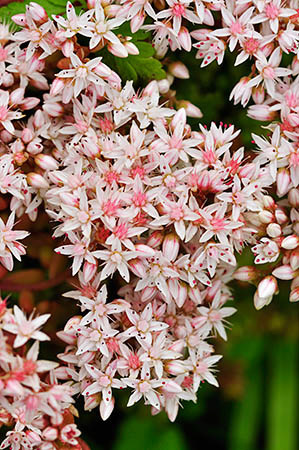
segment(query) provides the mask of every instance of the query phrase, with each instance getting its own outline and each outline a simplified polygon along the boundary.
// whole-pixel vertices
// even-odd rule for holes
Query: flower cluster
[[[62,447],[78,449],[84,448],[73,420],[72,394],[82,393],[87,411],[99,406],[101,416],[105,421],[113,411],[115,390],[126,389],[130,393],[128,407],[142,399],[151,407],[153,415],[165,409],[170,420],[175,420],[181,400],[195,401],[200,384],[205,381],[217,386],[213,368],[220,358],[212,344],[216,335],[226,340],[227,320],[236,310],[225,303],[232,299],[228,283],[234,279],[254,282],[258,288],[254,301],[258,309],[269,303],[278,289],[277,279],[292,280],[290,301],[298,301],[298,228],[299,106],[298,13],[292,0],[281,4],[280,0],[239,0],[143,2],[128,0],[106,4],[90,0],[87,11],[78,16],[72,3],[67,3],[66,18],[56,14],[51,20],[43,8],[32,2],[23,13],[12,18],[22,30],[12,33],[6,25],[0,26],[0,191],[10,212],[6,224],[0,218],[1,262],[9,271],[13,266],[12,255],[18,259],[25,254],[25,247],[17,241],[27,237],[28,232],[13,230],[15,216],[36,221],[40,210],[45,211],[53,224],[53,236],[57,241],[56,253],[70,257],[77,290],[64,294],[77,302],[82,314],[72,317],[57,335],[68,345],[59,356],[62,365],[38,360],[38,342],[28,349],[26,341],[49,339],[39,328],[48,320],[48,314],[28,319],[16,305],[12,312],[3,302],[0,310],[2,347],[0,362],[1,407],[5,410],[2,423],[15,426],[0,448],[53,450]],[[239,51],[236,64],[253,57],[252,72],[234,87],[231,98],[245,106],[253,98],[248,114],[257,120],[271,120],[269,137],[253,136],[256,153],[238,147],[239,131],[232,125],[212,123],[209,128],[201,125],[195,132],[187,122],[187,115],[201,118],[201,111],[191,103],[176,100],[174,91],[169,90],[174,77],[188,78],[188,70],[182,63],[166,61],[167,79],[149,82],[143,89],[136,89],[131,80],[123,84],[118,74],[102,61],[107,50],[118,58],[139,53],[131,38],[115,33],[125,21],[130,21],[133,33],[141,27],[154,32],[153,43],[157,57],[164,57],[168,48],[191,50],[193,36],[203,67],[215,59],[220,63],[226,49]],[[237,268],[236,255],[251,245],[256,266]],[[214,14],[223,28],[188,31],[188,22],[214,26]],[[290,66],[280,67],[283,53],[289,54]],[[152,19],[151,24],[142,25],[147,15]]]
[[[81,434],[74,422],[73,414],[77,412],[73,405],[73,388],[67,383],[59,384],[56,376],[65,369],[54,362],[38,359],[39,349],[39,341],[49,340],[48,336],[38,329],[49,319],[49,314],[27,318],[16,305],[13,310],[7,309],[6,300],[0,300],[0,339],[1,345],[0,368],[0,386],[1,390],[0,401],[1,412],[0,421],[0,427],[4,425],[13,428],[7,432],[7,436],[0,446],[1,449],[9,448],[13,450],[26,449],[55,450],[57,446],[77,450],[84,448],[76,438]],[[30,348],[26,348],[25,344],[31,339],[35,341]]]

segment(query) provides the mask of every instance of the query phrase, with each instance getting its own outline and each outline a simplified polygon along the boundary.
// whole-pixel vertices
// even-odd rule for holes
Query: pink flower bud
[[[92,395],[90,396],[85,396],[84,399],[84,410],[89,411],[97,407],[100,403],[100,396],[98,395]]]
[[[275,211],[275,217],[277,222],[281,225],[282,225],[288,222],[289,220],[288,216],[285,211],[282,207],[278,207]]]
[[[284,280],[289,280],[293,279],[295,275],[295,270],[294,272],[290,265],[282,265],[274,270],[272,273],[273,275],[279,279]]]
[[[282,168],[278,170],[276,181],[277,185],[277,194],[280,198],[289,192],[291,181],[289,170],[285,168]]]
[[[137,256],[144,257],[151,257],[155,256],[156,253],[154,249],[147,245],[141,244],[136,244],[135,246],[135,250],[140,254]]]
[[[84,265],[83,266],[83,278],[85,283],[87,283],[93,278],[97,271],[97,267],[98,267],[97,263],[90,263],[89,261],[85,261]]]
[[[277,237],[281,235],[281,229],[280,225],[279,225],[275,223],[272,223],[268,225],[266,230],[268,235],[269,236],[273,238]]]
[[[35,108],[39,103],[40,101],[41,100],[35,97],[26,97],[23,101],[19,103],[19,107],[23,110],[29,110]]]
[[[250,118],[261,121],[271,121],[275,119],[276,113],[275,111],[271,111],[269,105],[262,104],[260,105],[253,105],[248,108],[248,112],[247,114]]]
[[[37,409],[35,408],[37,408],[39,404],[39,400],[37,396],[35,395],[29,395],[26,399],[26,408],[27,408],[32,411]]]
[[[101,62],[94,68],[94,72],[101,77],[107,77],[111,76],[112,72],[110,68],[105,64]]]
[[[140,278],[144,278],[146,275],[146,269],[144,265],[139,258],[136,258],[129,261],[129,265],[130,269],[134,274],[135,275]]]
[[[63,415],[61,413],[57,412],[55,414],[50,417],[51,424],[55,426],[58,426],[62,424],[63,422]]]
[[[293,235],[288,236],[283,239],[281,245],[281,247],[288,250],[292,250],[296,248],[299,244],[299,238],[298,236],[293,234]]]
[[[179,61],[175,61],[177,62],[173,62],[168,66],[168,70],[170,74],[177,78],[182,79],[188,79],[190,76],[188,68],[181,62]]]
[[[46,103],[42,106],[44,111],[52,117],[57,117],[62,115],[64,111],[64,110],[63,106],[59,103]]]
[[[163,255],[170,261],[174,261],[177,257],[179,252],[180,246],[180,240],[178,236],[174,233],[169,233],[171,234],[166,235],[163,241],[162,247]]]
[[[263,86],[262,85],[258,87],[254,87],[252,91],[252,95],[253,101],[257,104],[263,104],[265,96],[265,91]]]
[[[164,238],[164,233],[160,231],[154,231],[150,236],[147,241],[147,245],[152,248],[156,248],[160,246],[161,245]]]
[[[53,441],[57,439],[58,437],[58,432],[57,428],[51,427],[50,426],[43,430],[42,435],[43,438],[49,441]]]
[[[31,172],[27,174],[27,180],[28,184],[36,188],[41,189],[45,189],[49,187],[49,185],[45,178],[41,175],[34,172]]]
[[[54,170],[58,169],[59,166],[57,162],[52,156],[43,154],[38,154],[34,159],[36,164],[40,167],[45,170]]]
[[[179,125],[186,124],[186,110],[183,108],[182,108],[178,110],[172,119],[171,123],[171,127],[174,129]]]
[[[32,141],[27,145],[27,146],[26,150],[32,155],[36,155],[42,152],[43,150],[43,145],[38,141],[40,140],[36,139]]]
[[[296,270],[299,268],[299,249],[296,249],[292,251],[290,257],[290,264],[291,268],[295,271]]]
[[[275,207],[275,203],[274,199],[270,196],[268,195],[264,195],[262,198],[262,200],[263,204],[266,209],[273,210]]]
[[[6,130],[2,130],[0,134],[1,139],[4,143],[8,143],[12,141],[13,137],[13,135]]]
[[[200,118],[203,117],[201,110],[190,102],[185,100],[179,100],[178,102],[177,100],[176,106],[179,108],[184,108],[188,117],[196,118]]]
[[[267,276],[262,280],[261,280],[258,286],[258,296],[261,298],[270,297],[268,296],[273,296],[277,290],[277,282],[276,278],[270,275],[271,276]]]
[[[291,206],[298,208],[299,206],[299,189],[297,188],[293,188],[289,191],[288,196],[288,200]]]
[[[264,210],[258,213],[259,220],[260,218],[261,223],[268,224],[274,221],[274,216],[271,211]]]
[[[23,102],[25,90],[24,88],[18,88],[14,90],[13,90],[10,95],[10,102],[13,104],[19,104],[22,100]]]
[[[165,79],[160,80],[156,83],[158,83],[158,87],[160,94],[165,94],[169,91],[170,87],[170,85],[169,81],[165,78]]]
[[[22,131],[21,138],[24,143],[27,144],[33,139],[34,135],[31,129],[27,128],[24,128]]]
[[[272,295],[268,297],[264,297],[262,298],[258,296],[258,291],[256,291],[254,297],[254,305],[257,310],[259,310],[263,308],[265,306],[271,303],[273,297],[272,296]]]
[[[154,287],[147,287],[143,289],[141,295],[141,300],[142,302],[146,302],[152,300],[155,296],[157,293],[157,289]]]
[[[43,112],[39,109],[35,112],[33,120],[33,123],[35,128],[39,128],[43,126],[45,124],[45,120]]]
[[[65,84],[63,80],[59,78],[55,78],[53,82],[52,83],[50,90],[50,94],[51,96],[55,96],[61,92],[64,88]]]
[[[4,74],[2,76],[2,87],[6,87],[7,88],[13,85],[14,83],[14,77],[12,73],[4,72]]]
[[[136,45],[129,41],[128,41],[123,44],[124,45],[126,50],[129,55],[139,55],[139,51]]]
[[[236,270],[233,275],[234,279],[241,281],[252,281],[256,279],[258,275],[258,273],[257,269],[253,266],[243,266]]]
[[[126,48],[123,44],[119,43],[109,43],[107,47],[108,51],[114,55],[115,56],[121,58],[125,58],[128,56],[128,52]]]
[[[294,289],[293,289],[290,294],[290,302],[298,302],[299,300],[299,287],[298,287]]]
[[[188,369],[187,370],[186,366],[183,361],[175,360],[166,363],[165,368],[166,372],[172,375],[177,375],[185,373]]]
[[[29,6],[28,7],[28,11],[30,12],[30,16],[32,17],[34,21],[41,22],[45,22],[48,20],[48,16],[44,8],[38,4],[34,2],[30,2]]]

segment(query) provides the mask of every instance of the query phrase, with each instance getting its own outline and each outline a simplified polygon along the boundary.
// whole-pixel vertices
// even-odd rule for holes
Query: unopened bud
[[[109,43],[107,47],[108,51],[114,55],[115,56],[120,58],[124,58],[128,57],[128,52],[126,48],[123,44],[119,43],[113,44],[115,43]]]
[[[27,7],[28,11],[30,12],[30,16],[32,17],[34,21],[41,22],[46,22],[48,19],[48,15],[44,8],[38,4],[34,2],[30,2],[30,3]]]
[[[289,191],[291,183],[291,180],[289,170],[285,168],[282,168],[278,170],[276,181],[277,187],[277,195],[280,197],[284,196]]]
[[[139,51],[136,45],[129,41],[128,41],[123,44],[124,45],[126,50],[129,55],[139,55]]]
[[[177,257],[179,252],[180,244],[180,240],[176,233],[171,233],[167,235],[166,235],[163,241],[162,248],[163,253],[166,258],[170,261],[174,261]]]
[[[14,90],[13,90],[10,95],[10,100],[11,104],[19,104],[24,98],[25,89],[23,88],[18,88]]]
[[[256,291],[254,297],[254,305],[257,310],[259,310],[263,308],[265,306],[271,303],[273,297],[272,296],[272,295],[268,297],[259,297],[258,292],[259,291]]]
[[[261,280],[258,286],[258,296],[261,298],[270,297],[268,296],[273,296],[277,290],[277,282],[276,278],[270,275],[271,276],[267,276],[262,280]]]
[[[281,245],[281,247],[288,250],[292,250],[298,247],[299,243],[299,238],[298,236],[293,234],[293,235],[288,236],[283,239]]]
[[[40,103],[40,99],[36,97],[26,97],[23,101],[19,103],[19,105],[20,109],[25,110],[29,110],[34,108]]]
[[[58,432],[57,428],[51,427],[47,427],[44,431],[43,429],[42,436],[43,438],[49,441],[53,441],[57,439],[58,437]]]
[[[154,249],[147,245],[141,244],[136,244],[135,246],[135,250],[140,254],[137,256],[144,257],[151,257],[155,256],[156,253]]]
[[[282,225],[288,222],[289,219],[288,216],[283,208],[279,207],[275,210],[275,217],[277,222],[281,225]]]
[[[263,86],[261,84],[261,86],[253,88],[252,92],[252,96],[253,100],[256,104],[263,104],[265,96],[265,90]]]
[[[299,189],[297,188],[293,188],[289,191],[288,196],[288,200],[291,206],[297,208],[299,207]]]
[[[267,231],[268,236],[272,237],[273,238],[277,237],[281,235],[281,228],[279,224],[274,223],[270,223],[267,227],[266,231]]]
[[[21,138],[24,143],[27,144],[33,139],[34,135],[31,129],[27,128],[24,128],[22,131]]]
[[[272,222],[273,222],[274,218],[274,214],[273,216],[272,212],[265,210],[264,210],[258,213],[259,220],[260,218],[261,223],[268,224]]]
[[[95,263],[90,263],[89,261],[85,261],[84,265],[83,266],[83,278],[85,283],[88,283],[94,276],[96,274],[98,265]]]
[[[135,259],[130,260],[128,264],[129,264],[130,269],[137,277],[142,278],[146,277],[146,269],[144,265],[139,258],[135,258]]]
[[[184,108],[188,117],[196,118],[200,118],[204,116],[203,115],[200,109],[190,102],[185,100],[178,100],[176,104],[177,107],[180,108]]]
[[[43,154],[38,154],[34,159],[36,164],[40,167],[45,170],[54,170],[58,169],[59,166],[57,162],[52,156]]]
[[[178,61],[172,63],[168,66],[168,70],[170,74],[177,78],[182,79],[187,79],[190,77],[188,68],[182,62]]]
[[[295,271],[299,268],[299,249],[296,249],[292,251],[290,257],[290,264],[291,268]]]
[[[293,289],[290,294],[290,302],[298,302],[299,300],[299,287],[298,287],[294,289]]]
[[[105,64],[101,62],[94,68],[94,72],[101,77],[109,77],[112,73],[111,69]]]
[[[160,246],[161,245],[164,238],[164,233],[160,231],[154,231],[150,236],[147,241],[147,245],[151,247],[152,248],[156,248]]]
[[[294,272],[290,265],[282,265],[274,270],[272,273],[273,275],[279,279],[284,280],[289,280],[293,279],[295,275],[295,270]]]
[[[63,90],[65,85],[64,81],[60,78],[55,78],[53,82],[52,83],[50,91],[50,95],[52,96],[56,96],[58,94]]]
[[[274,199],[270,196],[268,195],[264,195],[262,198],[263,204],[265,208],[271,210],[275,207],[275,203]]]
[[[45,189],[49,187],[49,185],[45,178],[41,175],[34,172],[31,172],[27,174],[27,180],[28,184],[36,188],[41,189]]]
[[[256,279],[258,275],[258,273],[257,269],[253,266],[244,266],[242,267],[241,267],[234,272],[233,278],[239,281],[252,281]]]

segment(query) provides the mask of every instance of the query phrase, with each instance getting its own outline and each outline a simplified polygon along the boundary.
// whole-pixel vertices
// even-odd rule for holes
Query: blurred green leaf
[[[248,353],[247,346],[243,344],[243,354],[248,361],[249,365],[246,375],[246,382],[243,396],[241,400],[235,404],[232,411],[230,429],[228,438],[229,440],[228,450],[257,450],[257,440],[262,414],[263,372],[262,364],[263,348],[263,343],[261,339],[255,339],[253,345],[248,345]]]
[[[268,396],[267,407],[267,450],[294,450],[298,449],[297,421],[298,417],[298,345],[296,341],[279,339],[273,346],[273,339],[271,345],[271,350],[269,358],[269,371],[268,388],[267,392]]]
[[[157,423],[158,418],[150,418],[132,417],[122,423],[118,435],[117,440],[112,450],[187,450],[183,434],[178,427],[174,424],[165,425],[164,421],[161,425],[158,421]]]

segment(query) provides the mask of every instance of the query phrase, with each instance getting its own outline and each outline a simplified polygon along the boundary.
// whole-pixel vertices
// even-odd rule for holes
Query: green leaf
[[[123,422],[118,433],[116,441],[113,450],[167,450],[187,450],[184,437],[179,428],[174,424],[169,425],[164,422],[160,423],[158,417],[146,418],[136,417],[132,417]]]
[[[154,79],[159,80],[165,78],[166,74],[162,67],[161,62],[154,58],[154,50],[150,44],[146,42],[135,42],[139,50],[139,55],[130,55],[126,58],[119,58],[114,56],[105,49],[98,54],[103,57],[103,62],[106,64],[120,76],[123,81],[132,80],[135,82],[139,81],[146,83]]]
[[[275,344],[271,343],[271,348],[268,384],[267,419],[267,450],[294,450],[298,449],[297,442],[298,398],[298,347],[297,342],[290,340],[283,340],[280,338]]]
[[[263,391],[263,375],[261,361],[257,361],[256,364],[250,365],[250,371],[248,371],[246,379],[245,392],[241,400],[234,405],[231,416],[231,420],[229,434],[228,436],[229,440],[228,450],[257,450],[257,442],[262,413],[262,404],[261,400]]]
[[[18,14],[24,13],[26,9],[26,5],[27,5],[33,0],[26,0],[22,2],[13,2],[4,7],[0,7],[0,21],[5,22],[10,21],[12,16]],[[57,14],[64,14],[66,9],[67,0],[38,0],[38,4],[42,6],[46,11],[49,16]],[[81,13],[82,9],[86,9],[86,0],[80,0],[81,5],[76,7],[76,14]]]
[[[145,31],[146,30],[138,30],[137,32],[133,33],[131,31],[129,22],[126,22],[120,26],[117,30],[117,34],[120,34],[124,36],[131,36],[132,38],[132,42],[141,41],[148,39],[150,37],[150,33]]]

